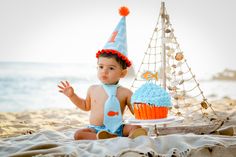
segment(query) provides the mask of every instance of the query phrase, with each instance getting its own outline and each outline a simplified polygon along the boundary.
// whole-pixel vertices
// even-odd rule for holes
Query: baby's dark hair
[[[117,54],[107,53],[102,53],[98,56],[100,57],[111,58],[113,58],[121,65],[122,69],[127,69],[127,65],[126,62],[119,57],[118,56]]]

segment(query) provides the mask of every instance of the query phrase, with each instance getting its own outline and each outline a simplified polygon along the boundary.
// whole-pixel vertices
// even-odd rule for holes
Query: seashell
[[[178,116],[182,116],[182,113],[181,112],[177,112],[176,115]]]
[[[179,98],[177,94],[172,97],[176,100],[178,100],[178,98]]]
[[[174,92],[175,91],[178,89],[175,85],[173,88]]]
[[[173,86],[175,87],[168,86],[167,88],[171,91],[176,91],[177,89],[177,87]],[[175,92],[171,93],[170,94],[174,97],[175,94],[176,96],[176,93]]]
[[[207,109],[208,107],[208,105],[206,101],[202,101],[201,104],[202,108]]]
[[[171,86],[167,86],[168,89],[171,90],[173,89]]]
[[[176,53],[175,58],[177,61],[181,61],[184,57],[182,53],[181,52],[177,52],[179,53]]]
[[[168,20],[169,22],[169,15],[168,14],[164,14],[166,15],[164,16],[167,22]]]
[[[170,87],[171,91],[175,91],[174,92],[178,89],[177,88],[175,85],[174,87]],[[175,95],[177,93],[172,94]]]
[[[179,109],[180,108],[179,105],[174,105],[174,108]]]
[[[167,76],[166,79],[170,81],[171,79],[172,81],[172,78]]]
[[[183,73],[184,72],[180,71],[179,70],[178,75],[183,75]]]
[[[184,80],[181,80],[179,83],[179,85],[183,84],[184,82]]]
[[[179,100],[183,100],[185,98],[183,96],[176,94],[173,96],[174,99]]]
[[[177,68],[177,67],[174,63],[172,66],[173,68]]]
[[[166,29],[165,32],[166,33],[170,33],[172,31],[170,29]]]
[[[178,98],[179,100],[183,100],[185,98],[183,96],[179,95]]]

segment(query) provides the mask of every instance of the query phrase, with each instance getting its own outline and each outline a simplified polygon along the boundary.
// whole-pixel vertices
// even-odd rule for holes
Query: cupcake
[[[168,93],[161,87],[153,83],[148,82],[143,85],[135,91],[131,98],[131,102],[134,110],[134,114],[136,119],[144,120],[153,119],[157,119],[166,118],[168,113],[168,108],[172,107],[171,100],[171,99]]]

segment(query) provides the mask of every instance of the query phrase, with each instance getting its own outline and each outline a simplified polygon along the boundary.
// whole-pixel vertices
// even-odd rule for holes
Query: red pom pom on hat
[[[129,9],[127,7],[123,6],[121,8],[120,6],[119,13],[120,15],[125,17],[126,16],[129,14]]]

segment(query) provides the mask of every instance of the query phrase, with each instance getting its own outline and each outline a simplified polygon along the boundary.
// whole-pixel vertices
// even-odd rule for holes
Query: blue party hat
[[[130,67],[131,65],[131,63],[127,57],[127,45],[126,28],[126,17],[129,13],[129,11],[127,7],[121,7],[119,11],[119,12],[122,17],[112,34],[108,41],[105,45],[103,49],[97,52],[96,57],[98,58],[100,54],[105,53],[110,53],[115,54],[120,58],[126,62],[127,67]]]

